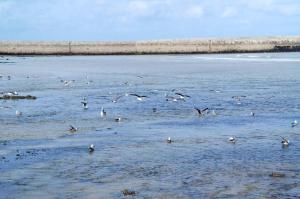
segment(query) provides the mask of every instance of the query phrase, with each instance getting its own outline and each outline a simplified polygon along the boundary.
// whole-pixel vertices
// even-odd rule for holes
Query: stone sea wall
[[[75,42],[71,41],[59,42],[23,42],[0,41],[0,54],[5,55],[114,55],[149,54],[176,54],[209,53],[233,53],[256,52],[279,52],[300,51],[300,36],[288,36],[284,37],[274,37],[252,38],[240,38],[218,39],[201,39],[179,40],[168,40],[146,41],[113,42]]]

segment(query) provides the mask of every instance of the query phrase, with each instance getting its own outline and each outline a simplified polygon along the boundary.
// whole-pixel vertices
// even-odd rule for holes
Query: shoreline
[[[201,39],[179,40],[164,40],[142,41],[114,42],[80,42],[74,41],[52,42],[28,42],[24,41],[20,42],[16,41],[0,41],[0,55],[138,55],[173,54],[207,54],[230,53],[249,53],[272,52],[300,52],[300,36],[283,36],[281,37],[262,37],[240,38],[216,39]]]

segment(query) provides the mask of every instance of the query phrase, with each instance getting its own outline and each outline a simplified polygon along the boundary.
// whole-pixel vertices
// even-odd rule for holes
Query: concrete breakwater
[[[202,39],[180,40],[168,40],[146,41],[113,42],[75,42],[71,41],[61,42],[16,42],[4,41],[0,42],[0,54],[5,55],[120,55],[143,54],[181,54],[204,53],[235,53],[258,52],[277,52],[300,51],[300,36],[289,36],[287,37],[274,37],[252,38],[242,38],[220,39]]]

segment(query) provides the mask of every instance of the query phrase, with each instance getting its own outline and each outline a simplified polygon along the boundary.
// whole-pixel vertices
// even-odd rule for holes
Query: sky
[[[271,36],[300,35],[300,0],[0,0],[0,40],[53,41],[105,41],[175,39],[208,38],[243,37],[252,36]]]

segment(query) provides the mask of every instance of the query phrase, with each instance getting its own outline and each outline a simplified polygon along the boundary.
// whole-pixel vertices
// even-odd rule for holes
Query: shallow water
[[[299,126],[291,128],[291,121],[300,120],[300,53],[263,53],[259,54],[133,56],[13,57],[0,57],[0,92],[18,91],[22,95],[30,94],[38,97],[37,100],[0,100],[0,198],[126,198],[121,191],[125,189],[134,190],[137,194],[134,198],[300,198],[300,141]],[[192,96],[184,101],[166,101],[165,95],[174,95],[173,89]],[[214,109],[217,115],[209,114],[199,118],[193,107]],[[125,93],[135,93],[149,96],[143,101],[137,101],[135,97],[125,95]],[[289,147],[281,148],[281,136],[287,137],[291,142]],[[88,99],[89,110],[84,110],[80,104],[84,96]],[[286,177],[280,178],[269,177],[272,172],[284,173]],[[74,133],[68,132],[69,124],[78,127],[78,131]],[[107,111],[107,118],[100,118],[101,106]],[[236,136],[237,142],[233,144],[226,142],[230,136]],[[59,80],[76,80],[67,87]],[[95,151],[89,154],[88,149],[89,144],[95,144]],[[247,96],[239,102],[231,96]],[[15,114],[16,110],[22,111],[23,115],[17,118]],[[116,96],[121,96],[117,103],[111,102]],[[118,117],[125,118],[120,123],[113,120]],[[165,143],[169,136],[174,142],[170,144]],[[255,113],[255,117],[250,116],[251,111]]]

